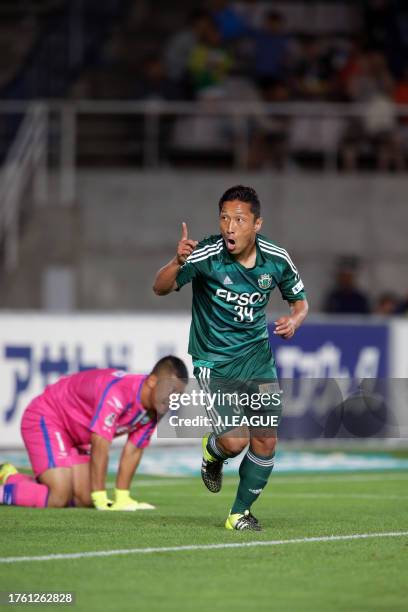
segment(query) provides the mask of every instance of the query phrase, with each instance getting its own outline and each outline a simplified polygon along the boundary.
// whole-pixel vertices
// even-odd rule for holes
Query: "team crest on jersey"
[[[258,284],[261,289],[268,289],[272,284],[272,277],[271,275],[266,273],[267,274],[262,274],[258,279]]]

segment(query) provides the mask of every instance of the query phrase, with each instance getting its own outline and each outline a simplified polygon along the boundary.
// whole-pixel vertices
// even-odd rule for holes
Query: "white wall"
[[[281,176],[269,173],[201,172],[149,172],[113,170],[104,172],[84,171],[79,174],[79,199],[82,208],[80,228],[87,254],[80,262],[80,281],[86,307],[96,308],[117,307],[115,296],[123,297],[125,308],[177,309],[189,307],[190,298],[188,290],[161,300],[150,292],[155,270],[172,256],[179,237],[181,221],[187,221],[192,238],[197,239],[218,231],[218,200],[225,189],[238,182],[251,185],[258,190],[263,207],[264,233],[291,253],[304,278],[313,309],[319,310],[324,295],[332,283],[336,259],[342,255],[358,255],[362,262],[359,284],[374,296],[385,290],[394,290],[400,293],[408,292],[408,208],[407,204],[408,178],[389,175],[307,175],[297,174]]]

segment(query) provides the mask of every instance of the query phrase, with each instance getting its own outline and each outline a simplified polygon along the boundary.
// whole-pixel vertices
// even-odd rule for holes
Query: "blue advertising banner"
[[[273,334],[274,324],[269,324],[270,341],[276,358],[279,376],[283,378],[289,378],[303,376],[317,378],[344,378],[386,378],[389,374],[389,327],[385,324],[337,323],[305,323],[296,333],[292,340],[283,340]]]
[[[280,437],[287,438],[344,437],[385,435],[387,422],[387,403],[379,399],[387,395],[384,387],[389,373],[389,328],[386,324],[336,323],[307,323],[299,329],[293,339],[284,341],[273,334],[274,324],[268,326],[283,391],[284,415],[279,431]]]
[[[22,413],[31,400],[61,375],[92,367],[111,367],[138,372],[147,372],[159,357],[171,353],[178,355],[190,366],[192,361],[186,353],[190,320],[189,315],[138,315],[39,315],[26,313],[19,315],[5,314],[0,315],[0,382],[1,386],[0,419],[0,447],[21,447],[20,424]],[[373,402],[368,406],[362,401],[358,381],[385,381],[390,375],[389,333],[388,326],[383,324],[337,323],[328,321],[304,324],[292,340],[284,341],[273,335],[274,324],[269,325],[271,342],[276,358],[281,384],[284,391],[284,415],[279,433],[282,438],[315,438],[324,435],[333,437],[338,428],[338,405],[345,406],[345,399],[352,408],[343,421],[361,436],[377,433],[378,417],[380,426],[388,414],[382,405],[374,405],[377,421],[367,427],[366,413],[373,413]]]
[[[43,391],[45,386],[54,382],[61,376],[84,369],[112,367],[116,369],[142,373],[149,372],[157,359],[166,354],[173,353],[179,355],[189,364],[187,352],[189,317],[171,316],[82,314],[74,315],[52,315],[36,313],[15,314],[1,313],[0,321],[0,447],[21,447],[20,422],[24,410],[31,400]]]

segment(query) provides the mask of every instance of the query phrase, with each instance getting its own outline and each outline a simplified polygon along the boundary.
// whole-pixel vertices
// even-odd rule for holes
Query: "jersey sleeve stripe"
[[[143,377],[140,381],[136,396],[136,402],[139,403],[140,403],[141,400],[140,399],[143,385],[148,376],[146,375],[147,376],[143,376]]]
[[[54,458],[52,450],[52,447],[49,435],[48,429],[47,429],[44,416],[41,416],[40,421],[40,425],[44,439],[46,447],[47,454],[48,460],[48,467],[49,469],[54,468],[56,467]]]
[[[151,422],[146,428],[146,429],[139,440],[137,442],[135,447],[140,448],[143,444],[146,439],[146,438],[150,437],[156,426],[156,422]]]
[[[199,249],[196,248],[192,254],[199,254],[217,246],[222,242],[222,238],[220,239],[218,239],[214,244],[210,244],[203,247],[197,248]]]
[[[97,419],[102,408],[107,395],[112,386],[117,383],[121,380],[120,378],[116,378],[108,383],[100,399],[94,415],[90,424],[90,427],[93,427]]]
[[[265,242],[264,240],[260,239],[259,238],[259,243],[267,248],[270,248],[280,252],[285,255],[286,255],[288,259],[291,263],[294,268],[296,268],[289,254],[286,250],[271,243]]]
[[[219,254],[223,249],[223,245],[219,245],[218,249],[204,254],[200,257],[193,259],[188,258],[185,263],[196,263],[200,261],[204,260],[212,256]]]
[[[271,254],[276,255],[276,256],[286,260],[289,265],[294,273],[298,276],[298,272],[292,261],[291,261],[289,257],[285,256],[284,254],[277,251],[260,246],[261,250],[262,251]]]
[[[140,420],[142,419],[145,414],[145,412],[141,409],[139,409],[135,416],[131,419],[127,425],[129,426],[134,425]]]
[[[259,238],[259,243],[268,248],[271,248],[281,252],[288,256],[290,259],[289,253],[285,249],[274,244],[270,242],[268,242],[261,238]]]
[[[222,239],[218,241],[217,242],[217,243],[213,245],[209,245],[205,247],[198,249],[194,250],[191,255],[187,258],[187,261],[192,261],[197,257],[199,257],[203,255],[208,252],[215,250],[220,247],[222,243]]]

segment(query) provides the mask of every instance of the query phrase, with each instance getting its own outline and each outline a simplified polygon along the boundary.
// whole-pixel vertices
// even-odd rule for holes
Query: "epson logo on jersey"
[[[230,302],[235,303],[241,306],[253,305],[257,303],[261,303],[267,300],[267,295],[258,292],[250,293],[246,292],[242,293],[233,292],[223,288],[217,288],[216,295],[224,299],[229,303]]]
[[[292,293],[295,295],[299,293],[304,287],[302,280],[298,280],[300,281],[292,288]]]

